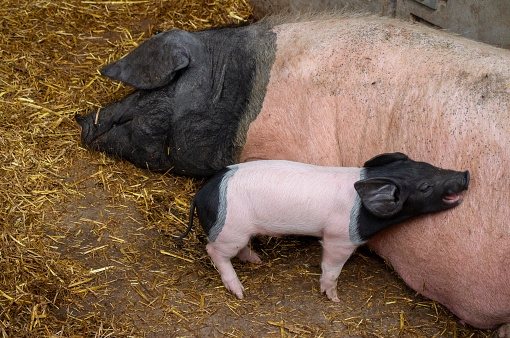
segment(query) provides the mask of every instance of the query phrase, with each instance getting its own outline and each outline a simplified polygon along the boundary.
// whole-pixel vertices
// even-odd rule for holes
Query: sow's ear
[[[202,43],[191,33],[177,29],[173,29],[159,34],[146,41],[127,55],[118,61],[102,68],[101,74],[110,78],[121,81],[139,89],[153,89],[167,84],[174,78],[177,71],[186,67],[190,62],[190,50],[202,49]]]
[[[396,161],[409,159],[407,155],[404,154],[399,152],[394,152],[396,153],[386,153],[378,155],[369,160],[365,162],[364,167],[370,167],[379,166],[391,163]]]
[[[403,204],[407,196],[402,196],[403,190],[400,184],[394,180],[386,178],[371,178],[355,182],[354,186],[360,197],[362,203],[369,212],[378,217],[383,218],[387,218],[392,216],[402,210]]]

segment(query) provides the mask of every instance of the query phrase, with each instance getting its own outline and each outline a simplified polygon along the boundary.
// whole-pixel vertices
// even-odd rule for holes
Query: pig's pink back
[[[354,203],[355,195],[354,182],[360,179],[360,168],[334,168],[313,166],[306,164],[283,161],[259,161],[241,164],[235,174],[228,182],[227,205],[227,213],[224,231],[230,231],[229,226],[234,231],[236,227],[240,227],[242,222],[245,226],[254,226],[249,231],[260,234],[278,236],[290,234],[315,236],[322,237],[324,227],[328,225],[337,227],[337,231],[345,234],[347,242],[349,238],[349,227],[350,213]],[[341,216],[335,217],[334,224],[330,224],[332,214]]]
[[[466,321],[479,327],[487,327],[510,321],[510,52],[424,28],[385,19],[353,19],[283,25],[275,28],[278,38],[278,50],[262,111],[250,126],[241,161],[257,159],[287,159],[323,165],[344,166],[361,166],[364,161],[380,153],[402,151],[413,159],[456,170],[470,170],[472,179],[462,205],[450,211],[418,218],[400,226],[393,227],[376,236],[369,244],[380,254],[386,257],[409,285],[423,294],[444,304]]]

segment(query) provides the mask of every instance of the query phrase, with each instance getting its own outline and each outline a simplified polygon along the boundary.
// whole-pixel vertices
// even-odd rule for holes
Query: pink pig
[[[366,162],[363,168],[325,167],[286,161],[258,161],[229,166],[215,176],[197,193],[192,202],[188,229],[179,239],[187,235],[193,224],[193,214],[196,207],[200,222],[209,239],[207,250],[220,273],[224,286],[239,298],[243,298],[244,289],[237,276],[230,261],[236,254],[241,261],[261,263],[260,257],[247,246],[253,235],[279,236],[292,234],[320,237],[323,245],[322,274],[320,279],[321,289],[331,301],[340,302],[337,293],[337,280],[343,266],[356,247],[364,243],[379,231],[393,224],[403,221],[419,214],[436,212],[452,208],[462,202],[462,197],[457,194],[469,187],[469,172],[459,172],[438,168],[423,162],[415,162],[402,153],[381,154]]]

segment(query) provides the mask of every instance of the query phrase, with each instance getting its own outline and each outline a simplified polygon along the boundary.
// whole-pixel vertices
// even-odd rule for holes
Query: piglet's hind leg
[[[220,250],[216,247],[214,243],[210,243],[205,247],[208,253],[219,271],[224,285],[227,289],[233,293],[240,299],[244,299],[244,288],[239,280],[233,267],[230,260],[232,257],[236,255],[237,251],[231,252],[227,252],[231,250]]]
[[[248,246],[246,246],[241,249],[237,255],[237,256],[240,260],[244,262],[248,262],[258,264],[262,263],[262,261],[256,252],[252,251]]]

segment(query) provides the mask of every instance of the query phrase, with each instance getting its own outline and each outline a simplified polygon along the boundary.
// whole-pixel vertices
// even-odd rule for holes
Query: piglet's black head
[[[461,203],[463,197],[458,193],[468,189],[469,181],[469,171],[460,172],[438,168],[424,162],[417,162],[410,159],[403,153],[389,153],[376,156],[365,163],[362,175],[363,179],[354,184],[355,188],[359,195],[364,208],[376,218],[391,219],[393,224],[420,214],[437,212],[455,207]]]

